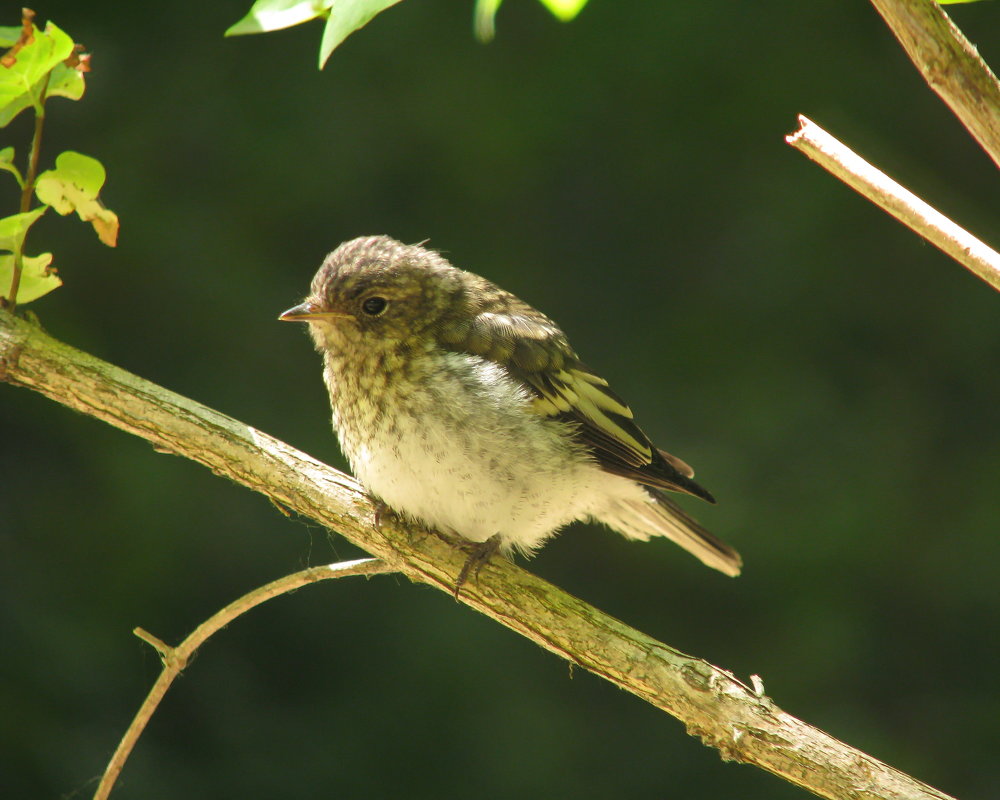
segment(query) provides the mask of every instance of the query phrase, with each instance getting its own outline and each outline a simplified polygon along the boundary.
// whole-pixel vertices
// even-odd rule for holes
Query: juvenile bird
[[[309,296],[278,319],[305,322],[323,360],[336,434],[357,478],[379,500],[399,514],[474,543],[455,590],[497,550],[529,554],[561,528],[574,520],[597,520],[633,540],[667,536],[712,567],[734,577],[741,570],[740,556],[675,505],[664,492],[681,492],[714,502],[712,495],[693,480],[693,470],[682,460],[656,448],[634,422],[630,407],[578,358],[560,328],[542,313],[478,275],[455,268],[437,252],[381,235],[348,240],[329,254],[314,277]]]

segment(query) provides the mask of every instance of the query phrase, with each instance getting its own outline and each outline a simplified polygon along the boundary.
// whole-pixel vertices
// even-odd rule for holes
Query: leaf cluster
[[[34,132],[23,172],[16,164],[14,146],[0,149],[0,169],[10,174],[21,188],[20,212],[0,218],[0,300],[10,308],[37,299],[61,285],[62,281],[52,267],[53,256],[50,252],[32,256],[24,254],[24,245],[29,229],[51,206],[60,216],[76,212],[81,220],[90,222],[103,243],[113,247],[117,242],[119,224],[117,216],[102,204],[99,194],[106,177],[104,167],[94,158],[70,150],[57,155],[54,168],[38,173],[40,151],[47,100],[57,96],[79,101],[85,90],[85,75],[90,69],[90,56],[63,31],[50,21],[42,31],[34,23],[34,12],[24,8],[20,27],[0,27],[0,46],[7,49],[0,59],[0,127],[6,127],[23,111],[31,109],[35,116]],[[41,204],[32,208],[34,200]]]

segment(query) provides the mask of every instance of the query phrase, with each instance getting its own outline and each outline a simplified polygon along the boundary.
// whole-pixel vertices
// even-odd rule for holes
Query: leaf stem
[[[45,101],[51,71],[45,75],[42,82],[37,103],[35,103],[35,124],[20,201],[20,213],[25,213],[29,211],[37,177],[40,151],[45,119]],[[23,238],[15,249],[11,283],[8,295],[8,308],[11,312],[15,311],[23,265]]]

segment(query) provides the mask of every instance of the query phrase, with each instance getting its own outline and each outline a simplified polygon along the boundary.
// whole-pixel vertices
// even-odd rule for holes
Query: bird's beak
[[[283,312],[278,318],[281,321],[302,321],[306,322],[317,319],[344,318],[350,315],[323,310],[310,301],[306,301]]]

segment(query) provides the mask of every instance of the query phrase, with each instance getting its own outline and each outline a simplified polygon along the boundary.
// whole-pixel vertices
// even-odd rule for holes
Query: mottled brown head
[[[309,322],[313,337],[319,346],[341,347],[354,343],[369,348],[415,341],[428,337],[430,331],[439,327],[443,318],[464,306],[466,274],[451,266],[440,254],[416,245],[406,245],[387,236],[360,237],[344,243],[328,255],[312,282],[310,294],[303,303],[285,312],[279,319]]]

